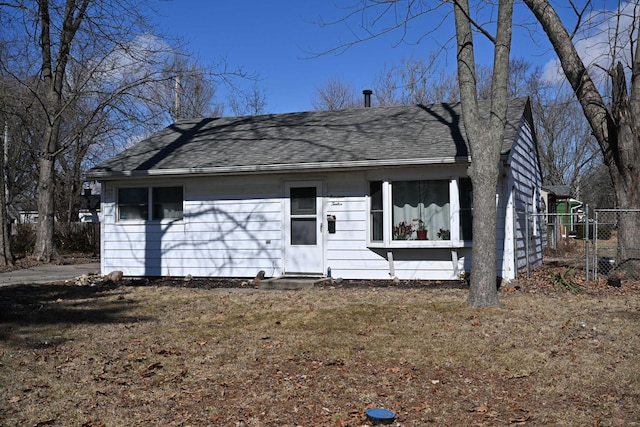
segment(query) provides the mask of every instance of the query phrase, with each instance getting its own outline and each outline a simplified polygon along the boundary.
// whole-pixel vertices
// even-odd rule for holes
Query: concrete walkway
[[[100,274],[100,263],[88,263],[86,264],[58,265],[48,264],[4,273],[0,273],[0,286],[24,284],[41,284],[45,283],[70,281],[84,274]]]

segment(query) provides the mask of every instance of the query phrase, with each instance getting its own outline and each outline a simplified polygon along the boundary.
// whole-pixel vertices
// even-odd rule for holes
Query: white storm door
[[[284,218],[285,224],[284,266],[285,274],[290,275],[300,274],[305,275],[322,275],[324,266],[323,257],[323,240],[322,229],[323,225],[322,208],[322,182],[304,182],[286,183],[285,188],[286,195],[285,200],[285,213]]]

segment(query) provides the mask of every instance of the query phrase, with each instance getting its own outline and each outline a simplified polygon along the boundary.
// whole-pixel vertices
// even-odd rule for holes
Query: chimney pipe
[[[371,107],[371,97],[372,91],[368,89],[366,89],[362,91],[362,92],[364,96],[364,106],[367,108]]]

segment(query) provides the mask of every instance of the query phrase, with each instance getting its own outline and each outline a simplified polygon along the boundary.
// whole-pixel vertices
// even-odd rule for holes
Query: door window
[[[317,245],[316,191],[316,187],[298,187],[290,189],[290,206],[291,234],[291,245]]]

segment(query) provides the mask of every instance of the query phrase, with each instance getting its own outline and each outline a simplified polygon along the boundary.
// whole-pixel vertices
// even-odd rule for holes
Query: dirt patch
[[[596,281],[587,281],[583,270],[553,262],[531,272],[528,278],[525,272],[520,274],[518,278],[497,288],[502,293],[522,293],[552,295],[571,293],[571,290],[554,280],[555,276],[559,275],[583,288],[582,292],[593,296],[622,295],[629,293],[640,293],[640,281],[623,280],[620,287],[615,287],[608,285],[606,278],[602,277]],[[315,286],[320,288],[339,289],[455,289],[468,291],[469,285],[467,281],[387,280],[338,280],[321,281]],[[245,289],[258,288],[252,279],[221,278],[200,278],[163,277],[161,278],[149,278],[125,279],[124,283],[135,286],[147,285],[199,289]]]

